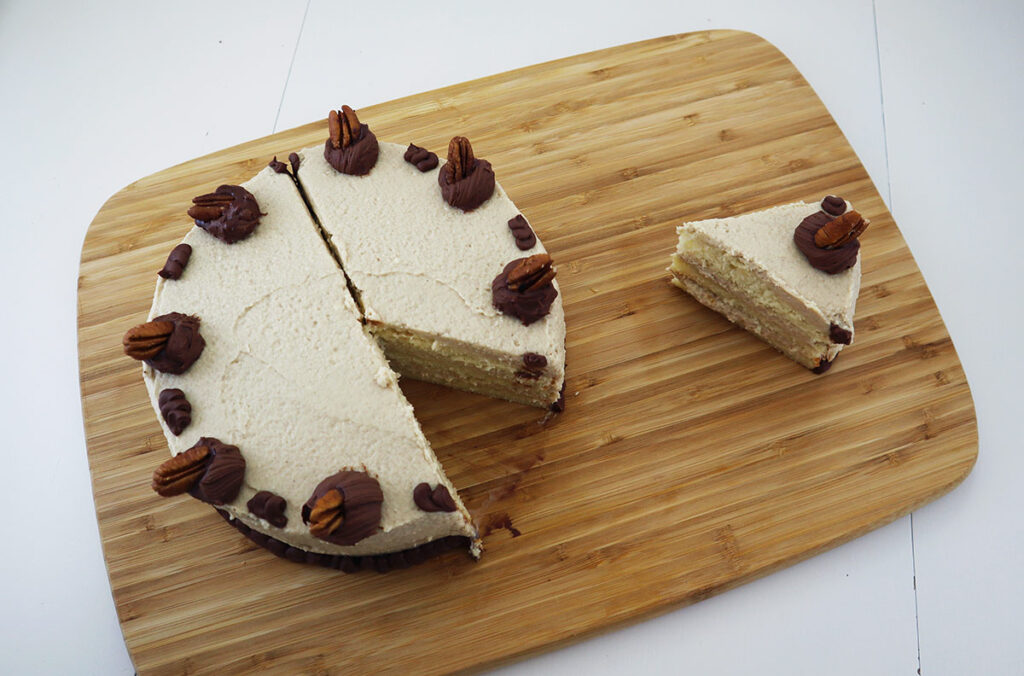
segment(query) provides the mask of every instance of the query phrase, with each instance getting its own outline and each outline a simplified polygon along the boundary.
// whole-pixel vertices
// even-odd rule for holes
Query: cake
[[[474,159],[467,139],[453,138],[448,159],[461,167],[454,173],[426,150],[379,143],[348,107],[331,113],[327,143],[318,156],[312,149],[290,155],[290,167],[277,161],[240,186],[224,186],[194,199],[189,214],[197,224],[173,250],[159,274],[149,320],[124,334],[124,352],[143,362],[143,378],[173,456],[154,471],[152,488],[163,497],[186,493],[215,506],[235,528],[282,557],[346,570],[401,568],[457,546],[478,557],[481,543],[472,519],[433,453],[399,387],[399,373],[538,406],[559,408],[564,376],[564,318],[551,260],[524,218],[494,179],[488,163]],[[453,198],[440,174],[471,195]]]
[[[374,169],[364,176],[339,173],[327,160],[321,146],[300,150],[299,182],[355,291],[369,328],[398,372],[410,377],[544,408],[557,400],[564,380],[564,315],[559,297],[544,314],[523,306],[518,321],[508,319],[496,305],[490,281],[511,261],[548,253],[520,211],[496,182],[487,160],[477,160],[474,175],[491,179],[482,186],[490,197],[478,204],[479,195],[463,195],[455,207],[438,197],[439,181],[449,164],[418,167],[410,158],[420,150],[381,141]],[[472,151],[467,140],[456,140],[450,154]]]
[[[859,236],[869,224],[844,199],[829,195],[818,206],[797,202],[734,217],[688,222],[676,228],[679,240],[669,268],[673,284],[815,373],[825,372],[842,349],[853,342],[855,307],[860,287],[861,273]]]

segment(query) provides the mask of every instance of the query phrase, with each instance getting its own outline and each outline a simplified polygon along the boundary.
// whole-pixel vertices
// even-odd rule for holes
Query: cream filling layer
[[[826,317],[821,310],[779,286],[764,274],[748,265],[738,256],[722,255],[721,251],[712,246],[699,234],[684,231],[680,232],[680,239],[671,271],[676,272],[680,263],[697,270],[703,278],[712,280],[728,294],[744,298],[748,306],[767,308],[795,327],[803,326],[827,336],[832,322],[852,332],[853,326],[848,317]]]
[[[472,347],[407,331],[400,332],[385,326],[372,326],[371,330],[387,354],[394,368],[405,376],[533,406],[545,406],[558,397],[561,383],[558,372],[546,367],[540,370],[536,378],[527,377],[521,358],[510,360],[500,355],[484,354]]]
[[[714,280],[704,276],[683,262],[676,260],[672,266],[673,284],[687,292],[704,305],[724,315],[727,319],[757,336],[795,361],[809,368],[818,366],[821,358],[832,360],[842,347],[831,342],[819,332],[800,328],[786,322],[768,308],[753,306],[746,303],[744,298],[733,295]]]

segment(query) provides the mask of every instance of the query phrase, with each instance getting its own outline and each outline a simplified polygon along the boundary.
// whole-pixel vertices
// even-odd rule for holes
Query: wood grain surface
[[[382,140],[417,143],[442,154],[451,135],[467,135],[537,230],[557,261],[567,320],[567,411],[545,423],[538,410],[403,379],[402,384],[434,448],[485,535],[485,554],[476,564],[461,552],[389,575],[341,573],[289,563],[259,549],[195,499],[160,499],[148,488],[150,473],[168,454],[136,363],[122,355],[119,339],[127,328],[144,320],[163,258],[192,225],[184,214],[192,196],[251,177],[271,159],[325,138],[322,120],[191,161],[140,180],[111,197],[94,219],[82,249],[79,300],[79,344],[83,409],[98,519],[116,606],[130,653],[140,673],[233,673],[267,668],[282,673],[433,673],[479,669],[701,599],[779,569],[881,526],[950,490],[968,474],[977,456],[977,429],[970,391],[950,338],[909,250],[857,157],[813,91],[785,56],[757,36],[730,30],[665,37],[560,60],[362,109],[360,115]],[[856,320],[856,341],[824,376],[813,375],[671,286],[666,272],[678,222],[729,215],[829,193],[843,194],[873,223],[862,242],[864,276]]]

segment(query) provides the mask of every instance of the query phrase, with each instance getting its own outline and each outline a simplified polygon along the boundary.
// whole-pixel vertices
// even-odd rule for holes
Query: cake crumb
[[[382,367],[377,370],[375,377],[376,384],[382,388],[387,389],[391,387],[394,383],[389,369]]]

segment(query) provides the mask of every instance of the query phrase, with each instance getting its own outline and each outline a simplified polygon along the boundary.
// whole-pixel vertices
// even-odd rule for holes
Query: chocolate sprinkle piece
[[[834,323],[830,323],[830,338],[832,342],[845,345],[850,345],[852,338],[852,334],[850,330],[841,327]]]
[[[550,411],[556,413],[560,413],[564,412],[565,408],[565,383],[563,382],[558,398],[555,402],[550,405]]]
[[[817,366],[811,369],[813,373],[818,374],[823,374],[831,368],[832,364],[825,356],[821,357]]]
[[[521,214],[516,216],[508,221],[508,226],[514,236],[516,245],[520,250],[528,250],[536,245],[537,240],[535,235],[525,218]]]
[[[439,484],[432,490],[428,483],[420,483],[415,488],[413,492],[414,501],[418,508],[425,512],[454,512],[457,508],[456,504],[449,491],[443,484]]]
[[[172,279],[176,280],[180,278],[190,259],[192,248],[189,244],[181,243],[174,248],[170,253],[163,267],[158,273],[159,276],[166,279]]]
[[[276,156],[274,156],[273,160],[267,165],[274,171],[279,174],[283,173],[288,174],[289,172],[288,167],[285,163],[278,161]]]
[[[434,153],[411,143],[403,156],[405,161],[415,166],[421,172],[425,172],[437,167],[439,163],[438,156]]]
[[[286,508],[286,502],[284,498],[269,491],[263,490],[256,493],[247,503],[247,509],[254,515],[267,521],[272,525],[281,528],[285,527],[287,523],[287,517],[283,515]]]
[[[525,368],[532,371],[539,371],[546,367],[548,362],[545,356],[537,353],[527,352],[522,357],[522,361]]]
[[[298,171],[300,164],[300,156],[295,152],[289,153],[288,159],[291,166],[293,176],[297,177]]]
[[[519,378],[534,380],[540,377],[548,362],[545,355],[529,352],[522,355],[523,369],[515,372],[515,376]]]
[[[191,423],[191,406],[182,390],[173,388],[162,390],[158,397],[158,404],[161,415],[171,431],[175,436],[179,436]]]
[[[836,217],[842,214],[846,211],[846,201],[841,197],[829,195],[822,200],[820,207],[823,211],[833,217]]]

